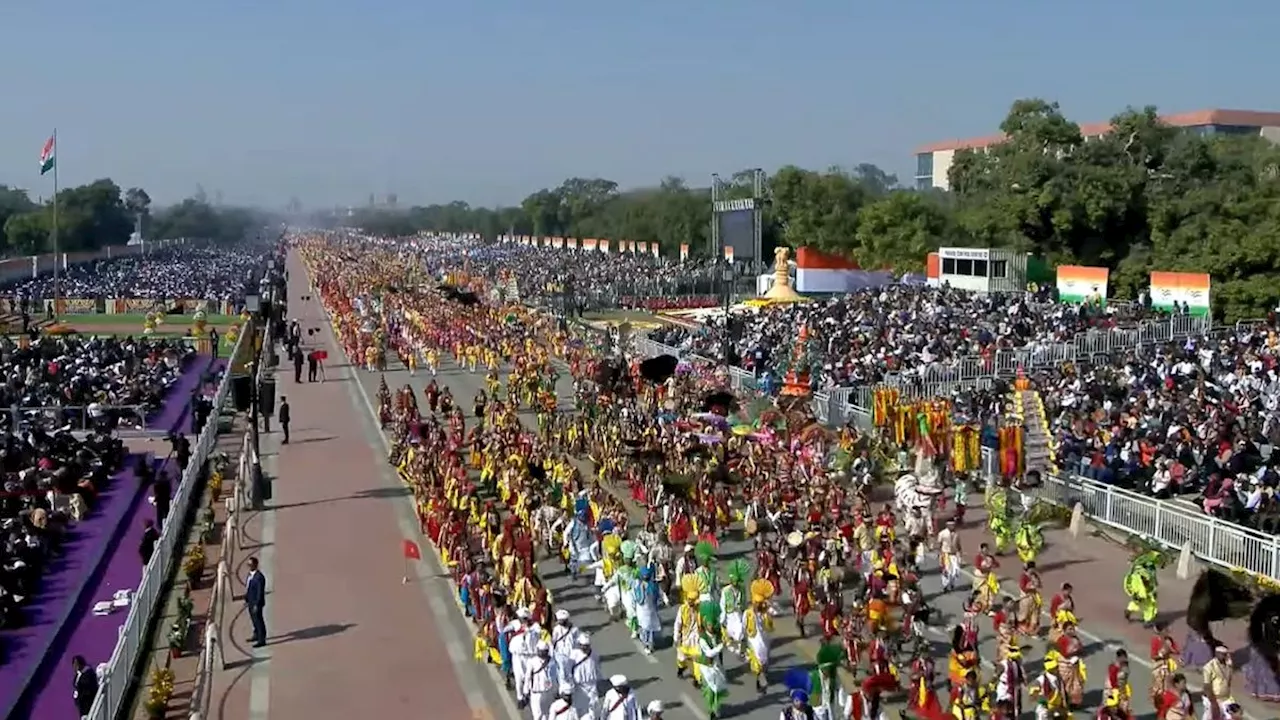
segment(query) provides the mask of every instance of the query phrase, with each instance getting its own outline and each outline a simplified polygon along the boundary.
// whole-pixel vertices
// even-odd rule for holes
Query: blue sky
[[[130,1],[62,0],[56,3],[5,2],[0,10],[0,55],[9,69],[0,145],[0,181],[48,195],[52,184],[38,176],[37,156],[48,131],[57,126],[62,185],[109,176],[124,186],[141,185],[159,202],[179,201],[201,186],[229,201],[281,206],[295,195],[308,207],[365,203],[369,194],[397,193],[403,205],[463,199],[477,206],[511,202],[570,176],[608,177],[626,186],[651,184],[670,173],[704,184],[710,173],[794,163],[814,167],[874,162],[908,180],[914,168],[913,147],[930,141],[991,133],[1015,97],[1039,96],[1060,101],[1070,117],[1082,122],[1105,119],[1127,105],[1154,104],[1169,112],[1215,107],[1280,110],[1272,81],[1274,29],[1280,26],[1280,3],[1242,0],[1225,3],[1140,0],[1043,3],[994,0],[889,2],[729,0],[622,2],[476,0],[468,2],[292,0]]]

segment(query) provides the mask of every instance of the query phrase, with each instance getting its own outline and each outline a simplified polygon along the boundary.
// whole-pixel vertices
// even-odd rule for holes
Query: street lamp
[[[734,278],[734,269],[729,261],[725,260],[721,273],[723,299],[724,303],[723,308],[724,329],[722,351],[722,361],[727,372],[730,365],[731,333],[730,320],[729,316],[732,296],[732,289]]]

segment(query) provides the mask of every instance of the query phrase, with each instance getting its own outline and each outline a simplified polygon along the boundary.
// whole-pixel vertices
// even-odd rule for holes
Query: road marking
[[[253,664],[250,669],[249,720],[268,720],[270,709],[271,654],[269,646],[247,649]],[[260,546],[257,551],[260,572],[272,583],[274,567],[276,523],[276,513],[269,507],[258,514],[262,519]],[[263,474],[269,478],[276,479],[276,460],[279,453],[264,453],[260,459]],[[268,602],[263,610],[263,620],[268,629],[272,627],[271,618],[273,602]]]
[[[476,664],[471,656],[467,637],[459,640],[447,605],[434,583],[416,582],[427,601],[437,626],[443,636],[448,636],[444,644],[474,717],[491,717],[488,703],[483,694],[464,679],[473,677]],[[411,538],[426,550],[422,559],[431,575],[438,576],[445,575],[445,571],[432,544],[423,536],[417,518],[412,495],[398,499],[394,504],[398,524],[404,537]],[[387,454],[393,445],[378,425],[378,414],[361,381],[356,366],[348,362],[341,370],[350,379],[348,393],[354,402],[358,397],[366,411],[365,419]],[[490,678],[509,718],[519,720],[522,716],[514,701],[506,689],[505,682],[497,668],[486,663]],[[465,627],[467,621],[461,600],[446,580],[445,594],[452,598],[457,612]],[[334,334],[332,321],[323,305],[316,300],[325,318],[326,332],[334,347],[340,347]],[[381,476],[394,482],[395,487],[404,487],[398,476],[392,478],[389,467],[383,463],[379,471]]]

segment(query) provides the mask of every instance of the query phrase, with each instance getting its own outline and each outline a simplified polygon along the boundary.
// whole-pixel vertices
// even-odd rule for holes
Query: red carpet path
[[[322,328],[311,338],[322,338],[331,358],[327,382],[294,384],[291,366],[279,368],[277,391],[291,402],[293,420],[291,444],[281,446],[278,431],[262,437],[264,460],[268,475],[275,474],[274,497],[265,512],[251,515],[245,529],[247,547],[237,554],[233,585],[236,597],[225,609],[231,628],[222,634],[229,669],[215,676],[208,717],[230,720],[311,720],[323,718],[469,718],[486,715],[473,712],[446,649],[447,639],[433,618],[431,604],[416,582],[402,585],[405,569],[400,550],[403,539],[397,504],[407,504],[387,478],[384,450],[371,446],[368,410],[354,399],[353,385],[316,301],[302,302],[307,277],[299,259],[290,257],[290,317],[298,317],[306,328]],[[268,582],[267,620],[269,640],[266,648],[249,649],[250,624],[240,599],[249,555],[261,555]]]

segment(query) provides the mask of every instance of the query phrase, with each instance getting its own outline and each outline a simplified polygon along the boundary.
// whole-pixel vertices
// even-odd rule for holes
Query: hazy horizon
[[[14,3],[0,12],[0,46],[14,72],[4,142],[0,143],[0,181],[48,197],[52,179],[38,175],[37,158],[46,136],[57,127],[60,182],[65,187],[109,176],[124,187],[143,186],[158,204],[171,204],[203,188],[210,200],[279,209],[295,197],[306,207],[361,206],[394,192],[401,207],[462,200],[477,206],[518,203],[526,195],[572,176],[610,178],[626,188],[656,184],[665,175],[683,176],[694,186],[747,167],[877,164],[909,184],[914,173],[913,147],[929,142],[992,133],[1016,97],[1057,99],[1071,120],[1103,121],[1127,106],[1157,105],[1164,113],[1209,108],[1280,109],[1274,93],[1263,90],[1270,29],[1280,17],[1280,7],[1247,0],[1224,12],[1183,1],[1104,4],[1095,0],[1044,8],[1001,0],[964,5],[929,0],[893,7],[818,0],[787,5],[748,0],[729,5],[658,2],[621,7],[575,0],[538,4],[499,0],[438,6],[385,0],[358,7],[327,0],[183,5],[144,0],[114,6],[70,0],[56,10]]]

